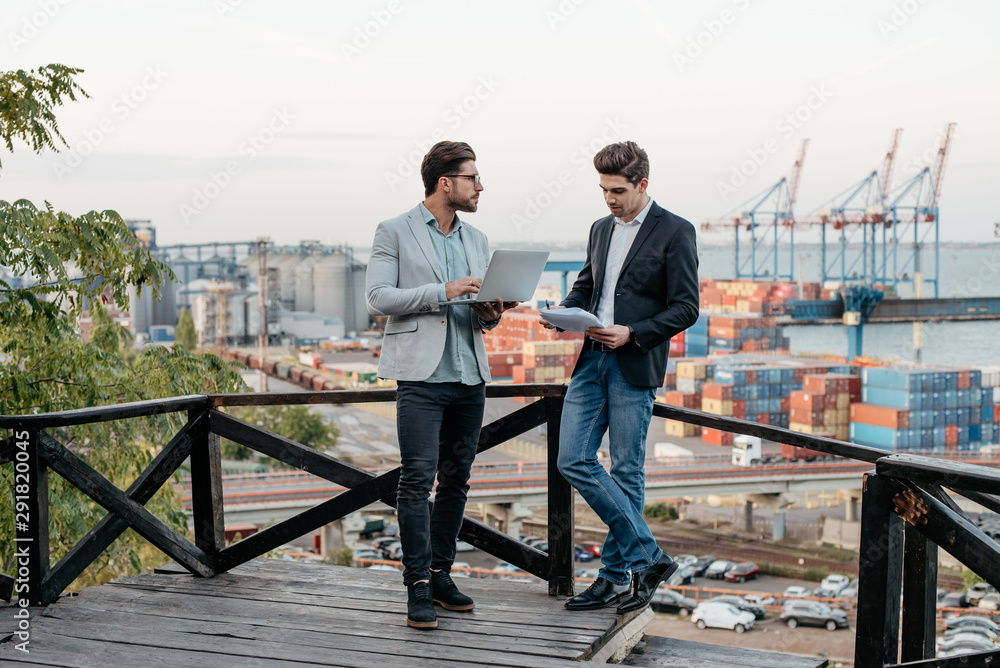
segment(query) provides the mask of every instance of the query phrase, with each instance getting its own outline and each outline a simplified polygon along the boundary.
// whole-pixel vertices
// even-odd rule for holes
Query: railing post
[[[43,605],[42,581],[49,568],[48,495],[47,466],[38,451],[39,430],[35,429],[24,429],[17,427],[13,433],[14,497],[15,501],[15,581],[14,592],[19,602],[27,599],[27,605]]]
[[[548,501],[549,594],[572,596],[574,592],[574,490],[558,470],[559,440],[563,400],[562,396],[544,398],[547,410]]]
[[[937,546],[909,524],[904,524],[902,638],[901,661],[905,663],[935,658],[936,615],[936,591],[938,571],[938,561]]]
[[[225,547],[225,532],[221,470],[221,450],[218,435],[211,432],[209,420],[205,419],[192,433],[194,445],[190,458],[192,493],[192,513],[196,546],[214,558]],[[198,418],[198,411],[189,411],[189,421]]]
[[[893,482],[885,477],[866,473],[863,484],[858,606],[855,661],[856,668],[877,668],[896,663],[898,654],[903,531],[902,520],[893,513],[891,505]]]

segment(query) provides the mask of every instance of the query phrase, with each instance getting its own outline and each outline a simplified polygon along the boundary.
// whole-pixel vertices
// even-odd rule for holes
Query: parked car
[[[660,586],[654,594],[650,604],[654,612],[660,612],[680,615],[681,617],[685,617],[693,611],[698,605],[697,601],[684,597],[677,591]]]
[[[986,651],[990,648],[984,649],[978,645],[971,643],[962,643],[946,649],[939,649],[936,654],[936,658],[945,658],[967,654],[979,653],[980,652]]]
[[[730,603],[705,601],[695,608],[691,615],[692,622],[701,630],[707,627],[731,629],[740,634],[753,627],[755,619],[752,613],[743,611]]]
[[[840,598],[856,600],[858,595],[859,580],[854,578],[836,595]]]
[[[760,606],[776,605],[778,601],[773,597],[768,595],[752,594],[745,594],[742,598],[752,604]]]
[[[698,557],[688,554],[683,555],[678,555],[674,557],[674,561],[678,564],[680,568],[691,567],[695,565],[698,560]]]
[[[759,574],[759,568],[756,563],[748,562],[738,564],[724,573],[724,580],[731,582],[737,582],[741,583],[747,580],[756,578]]]
[[[582,541],[577,547],[587,551],[595,558],[600,558],[602,553],[603,545],[602,543],[594,541]]]
[[[978,606],[979,600],[987,594],[996,592],[996,589],[991,585],[985,582],[978,582],[969,588],[966,593],[967,602],[970,607]]]
[[[820,601],[796,601],[786,605],[779,618],[784,621],[789,628],[793,629],[800,625],[805,626],[817,626],[824,627],[831,632],[841,628],[848,628],[847,614],[841,610],[831,608]]]
[[[709,565],[704,574],[708,579],[723,579],[725,576],[725,572],[737,565],[733,562],[725,560],[716,560]]]
[[[668,579],[667,584],[674,586],[679,586],[693,584],[695,576],[695,572],[693,568],[689,567],[681,567]]]
[[[354,560],[364,560],[381,559],[384,557],[373,549],[366,547],[355,548],[352,556]]]
[[[760,620],[764,618],[766,614],[765,609],[761,606],[749,602],[741,597],[734,595],[720,595],[707,600],[714,602],[723,602],[732,604],[741,610],[753,614],[756,620]]]
[[[985,617],[976,615],[965,615],[961,616],[948,618],[944,620],[945,631],[950,630],[971,627],[982,627],[988,629],[994,633],[1000,635],[1000,625]]]
[[[821,581],[820,588],[827,592],[832,592],[828,596],[833,597],[837,596],[841,591],[849,585],[851,581],[848,576],[840,574],[829,574]]]
[[[1000,609],[1000,593],[993,592],[984,595],[979,600],[978,607],[982,609],[996,610]]]
[[[696,561],[691,565],[695,572],[696,577],[702,577],[710,564],[712,564],[715,560],[715,556],[709,555],[697,556]]]
[[[806,597],[811,595],[811,592],[805,587],[796,585],[792,585],[785,589],[782,595],[784,599],[793,599]],[[789,601],[785,600],[785,605],[791,602]]]
[[[968,607],[968,601],[964,592],[956,591],[951,592],[947,592],[938,598],[936,607],[941,608],[949,608]]]

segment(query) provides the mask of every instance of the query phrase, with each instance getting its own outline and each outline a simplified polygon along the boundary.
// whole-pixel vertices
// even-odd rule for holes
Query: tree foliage
[[[26,199],[13,202],[0,201],[0,266],[24,281],[0,280],[0,415],[18,415],[198,393],[240,391],[247,388],[233,366],[218,357],[156,347],[140,353],[131,350],[132,336],[105,311],[105,302],[128,307],[130,291],[152,290],[154,297],[173,272],[141,246],[115,211],[90,212],[79,216],[54,211],[48,204],[40,209]],[[55,437],[121,489],[125,489],[178,430],[187,416],[171,414],[48,430]],[[18,72],[0,73],[0,129],[10,149],[12,135],[26,139],[33,149],[54,148],[53,136],[61,138],[50,109],[82,92],[70,79],[77,69],[48,66],[37,81]],[[103,509],[54,473],[49,476],[50,560],[54,563],[106,514]],[[133,572],[164,556],[130,530],[121,536],[75,584],[90,584]],[[13,573],[13,470],[6,464],[0,470],[0,571]],[[145,506],[178,531],[188,531],[178,491],[168,483]],[[86,342],[79,329],[79,318],[88,307],[93,322]]]
[[[72,78],[83,70],[56,64],[51,64],[27,71],[23,70],[0,72],[0,135],[9,151],[13,151],[13,139],[18,138],[28,144],[33,152],[39,153],[44,149],[58,150],[56,139],[63,145],[67,143],[58,128],[54,108],[63,104],[64,100],[75,101],[77,96],[90,97]]]
[[[183,306],[180,314],[178,322],[175,329],[175,345],[189,351],[194,350],[197,346],[197,334],[193,318],[188,308]]]

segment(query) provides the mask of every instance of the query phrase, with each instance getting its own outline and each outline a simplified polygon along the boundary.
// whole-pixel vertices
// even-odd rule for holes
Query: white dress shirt
[[[604,326],[615,324],[614,313],[615,292],[623,264],[640,228],[652,205],[654,199],[650,198],[646,205],[633,220],[627,223],[614,216],[614,226],[606,260],[604,279],[596,315]]]

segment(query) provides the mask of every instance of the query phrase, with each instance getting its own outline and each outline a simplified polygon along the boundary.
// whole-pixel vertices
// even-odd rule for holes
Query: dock
[[[308,666],[345,666],[390,668],[420,666],[480,666],[538,668],[564,668],[585,662],[602,663],[628,661],[627,665],[702,668],[745,665],[791,668],[823,668],[825,661],[661,638],[642,637],[652,611],[618,615],[614,609],[572,614],[563,608],[564,597],[549,596],[540,584],[459,578],[459,587],[476,600],[476,610],[466,613],[438,610],[439,628],[432,631],[412,629],[405,625],[406,596],[399,573],[260,558],[212,578],[195,578],[176,565],[85,589],[77,596],[65,596],[32,614],[30,654],[17,651],[11,642],[0,643],[0,664],[93,668],[97,666],[141,666],[147,668],[226,666],[254,666],[264,668],[302,668]],[[6,608],[2,628],[8,635],[13,609]],[[642,650],[628,656],[636,642]]]

